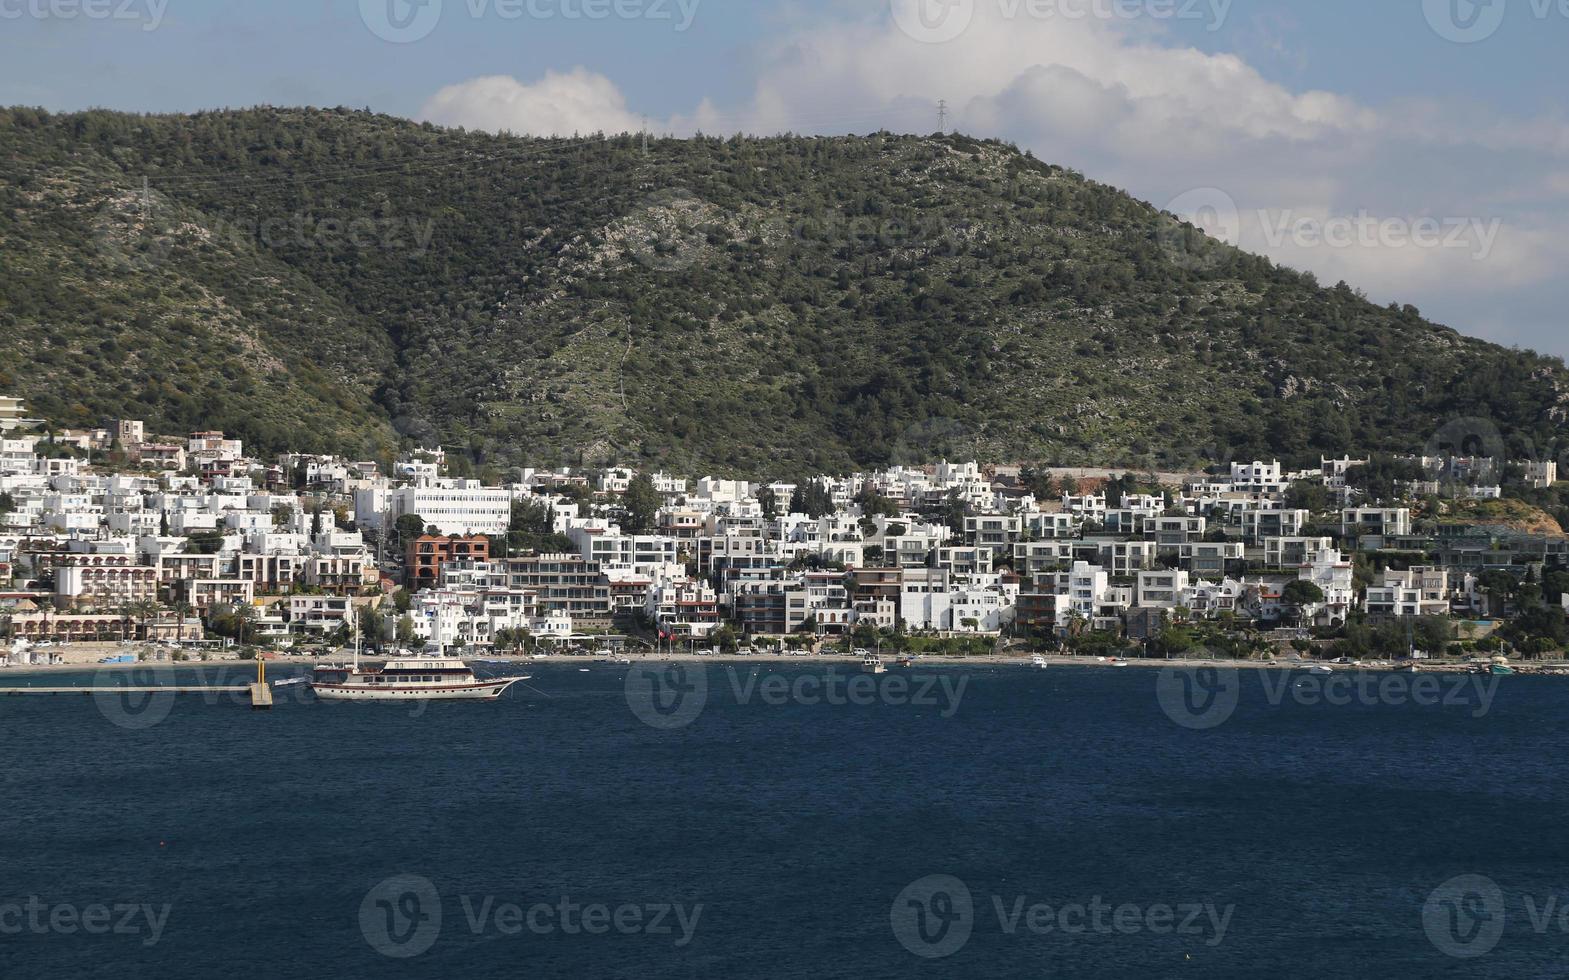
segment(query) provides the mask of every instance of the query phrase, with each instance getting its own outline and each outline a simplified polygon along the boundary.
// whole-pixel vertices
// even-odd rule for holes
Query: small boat
[[[1030,665],[1034,668],[1039,669],[1046,669],[1049,665],[1047,660],[1042,654],[1036,654],[1031,657]]]
[[[302,676],[292,678],[280,679],[273,682],[273,686],[276,688],[290,687],[304,684],[308,682],[309,678]]]
[[[1130,666],[1130,662],[1123,658],[1118,657],[1116,658],[1111,658],[1108,662],[1111,667],[1124,668]]]
[[[866,673],[877,674],[885,673],[887,668],[881,658],[874,654],[868,654],[861,660],[861,670]]]
[[[1334,672],[1332,667],[1321,664],[1312,664],[1306,668],[1308,673],[1313,674],[1331,674]]]
[[[915,665],[915,658],[907,655],[900,658],[896,663],[896,665],[902,668],[913,668]]]
[[[1507,665],[1494,663],[1490,668],[1491,675],[1513,675],[1517,672],[1513,668]]]

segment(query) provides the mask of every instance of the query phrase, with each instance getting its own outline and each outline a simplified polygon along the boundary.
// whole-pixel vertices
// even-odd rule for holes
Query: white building
[[[435,526],[442,535],[489,534],[498,535],[506,533],[511,522],[511,493],[505,489],[485,487],[476,480],[435,481],[432,485],[400,488],[389,492],[387,498],[389,524],[408,514],[418,514],[427,526]]]

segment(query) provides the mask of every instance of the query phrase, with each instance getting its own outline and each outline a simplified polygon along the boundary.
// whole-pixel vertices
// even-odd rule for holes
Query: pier
[[[0,687],[0,697],[33,696],[112,696],[129,694],[152,695],[249,695],[252,710],[270,710],[273,706],[273,693],[265,679],[265,661],[257,659],[257,682],[245,685],[149,686],[120,686],[108,685],[85,687]]]

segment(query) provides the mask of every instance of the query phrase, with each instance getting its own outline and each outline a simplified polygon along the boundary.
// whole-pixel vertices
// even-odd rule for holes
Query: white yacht
[[[881,658],[875,654],[871,653],[867,653],[863,658],[861,662],[861,670],[866,673],[877,674],[885,673],[887,668]]]
[[[500,697],[511,685],[530,678],[522,676],[483,680],[476,677],[472,669],[462,659],[409,657],[392,659],[379,668],[371,667],[322,665],[314,669],[310,687],[317,697],[326,700],[403,701],[421,700],[493,700]]]
[[[1031,658],[1030,662],[1032,667],[1038,669],[1047,669],[1049,665],[1047,658],[1041,654],[1034,654]]]
[[[362,668],[360,661],[360,633],[357,609],[352,610],[352,627],[355,640],[353,660],[350,665],[318,665],[313,671],[309,687],[318,699],[341,701],[495,700],[514,684],[530,679],[529,675],[480,680],[464,660],[446,657],[442,647],[432,656],[415,656],[405,652],[388,660],[380,667]]]

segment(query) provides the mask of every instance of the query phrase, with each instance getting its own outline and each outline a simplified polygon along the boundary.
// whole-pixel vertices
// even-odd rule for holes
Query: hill
[[[958,456],[1171,469],[1230,458],[1417,449],[1454,418],[1485,418],[1520,450],[1557,444],[1569,388],[1562,362],[1487,344],[1425,321],[1413,307],[1385,307],[1222,244],[1120,191],[1002,145],[959,136],[653,140],[630,137],[541,140],[447,130],[357,111],[261,109],[170,117],[0,109],[0,384],[63,425],[142,416],[156,428],[224,427],[263,449],[298,447],[380,455],[413,441],[465,449],[480,466],[641,460],[681,469],[794,473]]]

